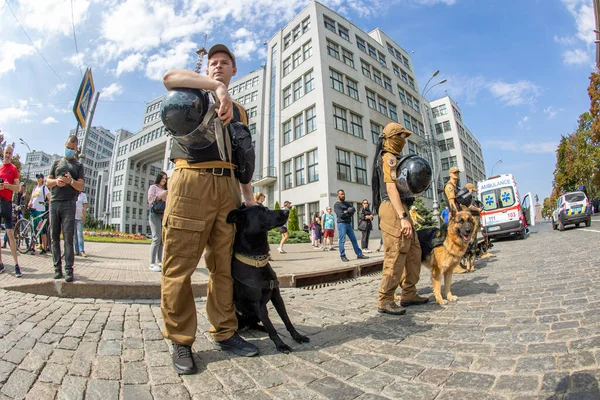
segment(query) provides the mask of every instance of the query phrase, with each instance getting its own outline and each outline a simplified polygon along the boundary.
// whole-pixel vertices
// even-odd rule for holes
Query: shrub
[[[292,207],[292,208],[289,214],[288,223],[288,230],[291,231],[300,231],[299,223],[298,220],[298,216],[296,207]]]
[[[308,243],[312,242],[309,234],[303,231],[293,231],[289,231],[289,237],[286,243],[289,244]],[[271,230],[268,234],[268,238],[269,244],[279,244],[281,240],[281,234],[277,231]]]
[[[280,210],[280,206],[278,201],[276,201],[274,205],[274,210]]]

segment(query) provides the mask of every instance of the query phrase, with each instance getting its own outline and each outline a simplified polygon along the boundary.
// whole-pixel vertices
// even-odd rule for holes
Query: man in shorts
[[[332,207],[327,207],[326,211],[323,215],[321,219],[322,220],[323,234],[324,241],[323,244],[323,250],[328,251],[332,250],[333,244],[333,239],[335,232],[335,216],[332,212]]]
[[[284,254],[285,252],[283,248],[283,246],[288,239],[289,235],[287,225],[287,221],[286,224],[280,227],[279,226],[279,231],[282,237],[280,244],[281,245],[277,248],[278,252]],[[291,202],[289,201],[284,201],[284,205],[282,209],[290,211],[291,206]]]

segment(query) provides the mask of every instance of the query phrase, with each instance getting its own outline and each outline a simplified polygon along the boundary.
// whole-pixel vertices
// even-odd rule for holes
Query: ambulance
[[[483,205],[483,210],[481,214],[482,232],[485,237],[490,238],[513,236],[523,239],[529,234],[529,227],[535,226],[535,208],[530,192],[524,196],[520,197],[515,180],[512,174],[504,174],[491,177],[484,181],[478,182],[478,195],[479,199]]]

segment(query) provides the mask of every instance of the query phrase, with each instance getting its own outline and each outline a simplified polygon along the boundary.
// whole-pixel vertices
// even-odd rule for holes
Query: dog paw
[[[291,352],[292,352],[292,348],[286,344],[285,343],[281,343],[281,344],[276,345],[277,350],[283,353],[288,354]]]
[[[443,300],[439,300],[435,301],[438,303],[436,304],[445,305],[449,303],[447,302],[449,301],[445,300],[441,299]]]
[[[292,337],[296,342],[301,343],[306,343],[310,342],[310,339],[308,337],[295,333],[297,334],[293,334]]]
[[[452,302],[456,302],[458,300],[458,296],[455,296],[451,295],[453,296],[448,296],[448,301]]]

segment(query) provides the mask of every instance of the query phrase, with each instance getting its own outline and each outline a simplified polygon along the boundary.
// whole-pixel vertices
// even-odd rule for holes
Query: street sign
[[[80,86],[74,104],[73,111],[77,120],[81,127],[86,128],[86,121],[88,114],[90,106],[95,90],[94,85],[91,68],[87,68],[87,69]]]

